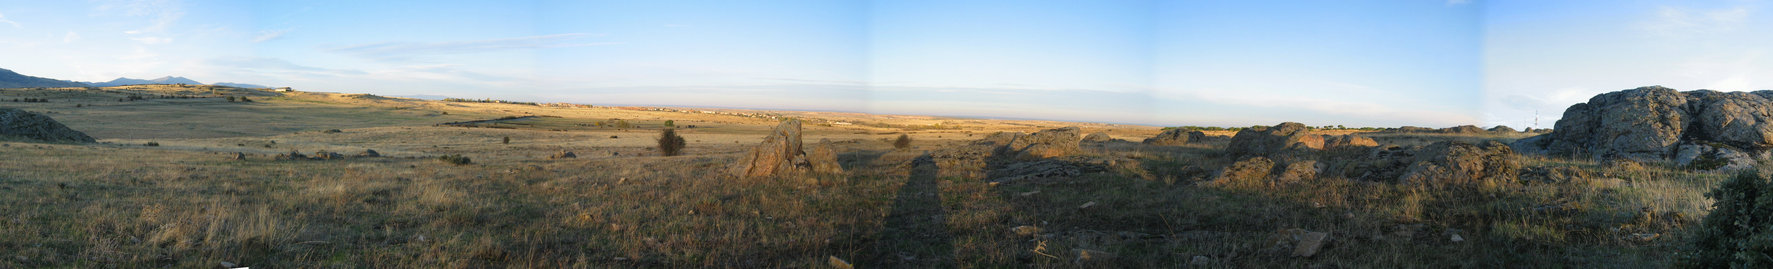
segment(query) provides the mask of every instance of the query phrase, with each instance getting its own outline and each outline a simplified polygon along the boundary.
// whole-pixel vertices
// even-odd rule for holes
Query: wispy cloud
[[[14,28],[18,28],[23,29],[22,25],[16,22],[6,18],[4,14],[0,12],[0,23],[4,23],[12,25]]]
[[[1655,15],[1642,25],[1643,30],[1655,35],[1670,37],[1684,37],[1695,34],[1714,34],[1732,32],[1745,24],[1752,11],[1749,7],[1741,6],[1711,10],[1698,10],[1687,8],[1664,6],[1657,9]]]
[[[510,50],[579,47],[621,44],[619,42],[578,42],[579,40],[593,35],[582,33],[561,34],[482,40],[435,42],[390,42],[354,45],[336,48],[330,51],[376,60],[401,62],[410,61],[422,56],[431,55],[463,54]]]
[[[247,70],[261,72],[288,73],[303,75],[328,76],[341,76],[364,75],[369,73],[363,71],[347,69],[336,69],[315,67],[296,64],[283,59],[258,57],[224,57],[210,59],[204,62],[208,65],[228,69]]]
[[[120,14],[135,17],[148,17],[148,21],[143,28],[124,32],[131,34],[156,33],[163,32],[171,25],[177,22],[186,14],[178,0],[109,0],[101,2],[96,9],[100,14]]]
[[[259,34],[252,39],[251,42],[256,43],[260,43],[273,40],[280,38],[291,31],[285,28],[284,30],[268,30],[260,31]]]

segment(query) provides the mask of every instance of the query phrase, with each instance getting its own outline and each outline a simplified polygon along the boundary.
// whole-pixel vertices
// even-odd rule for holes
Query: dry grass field
[[[1136,143],[1161,131],[1147,126],[806,112],[595,107],[430,101],[345,94],[261,91],[221,87],[158,86],[0,90],[0,100],[47,97],[48,103],[0,103],[49,116],[100,140],[95,145],[0,140],[0,268],[215,267],[224,263],[259,268],[568,268],[651,267],[830,268],[834,257],[864,268],[1030,267],[1437,268],[1575,267],[1580,268],[1666,267],[1711,202],[1702,195],[1727,175],[1682,170],[1665,163],[1610,163],[1518,155],[1525,169],[1552,169],[1587,175],[1565,179],[1485,182],[1469,188],[1449,189],[1344,179],[1334,176],[1287,184],[1232,184],[1210,181],[1212,172],[1235,161],[1223,155],[1224,141],[1178,146],[1152,146]],[[919,158],[1002,131],[1025,132],[1072,125],[1133,142],[1084,142],[1076,159],[1115,160],[1108,170],[1079,175],[995,183],[975,175],[990,171],[946,171]],[[833,140],[846,175],[785,177],[760,181],[736,180],[727,168],[782,118],[805,120],[806,141]],[[1385,144],[1417,145],[1440,141],[1512,141],[1526,136],[1359,133]],[[1328,232],[1330,241],[1315,257],[1293,257],[1287,242],[1298,231]],[[655,140],[668,119],[689,144],[682,156],[659,156]],[[349,155],[373,149],[384,157],[288,161],[273,160],[279,153],[329,151]],[[914,141],[909,149],[895,149],[889,140],[904,133]],[[456,165],[434,159],[447,154],[469,157],[473,163]],[[465,126],[444,123],[522,117]],[[550,159],[559,151],[573,151],[579,158]],[[222,96],[246,96],[254,102],[228,102]],[[1039,229],[1024,236],[1016,227]]]

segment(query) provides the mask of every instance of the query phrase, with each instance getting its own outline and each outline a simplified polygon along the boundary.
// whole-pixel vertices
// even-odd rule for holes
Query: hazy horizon
[[[1773,75],[1773,64],[1764,58],[1771,24],[1762,12],[1765,1],[1583,1],[1546,3],[1534,1],[1368,1],[1340,2],[1254,1],[904,1],[628,2],[624,1],[440,2],[255,1],[249,2],[152,0],[146,1],[0,2],[0,49],[24,53],[0,54],[0,67],[35,76],[80,81],[179,76],[207,83],[232,82],[319,91],[603,104],[635,104],[1063,120],[1157,125],[1246,126],[1295,121],[1313,125],[1446,127],[1465,124],[1547,128],[1571,105],[1599,93],[1658,84],[1678,89],[1759,90],[1773,87],[1753,78]]]

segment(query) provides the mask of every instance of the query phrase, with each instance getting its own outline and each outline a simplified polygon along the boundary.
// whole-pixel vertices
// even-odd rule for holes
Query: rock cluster
[[[1196,131],[1191,131],[1180,128],[1175,128],[1166,130],[1153,137],[1143,140],[1142,143],[1151,145],[1166,146],[1174,146],[1183,145],[1191,142],[1199,142],[1205,138],[1204,132]]]
[[[304,160],[340,160],[348,158],[368,158],[381,157],[381,154],[372,149],[368,149],[361,153],[349,156],[339,153],[322,150],[316,152],[312,155],[305,155],[297,151],[291,151],[287,153],[279,154],[274,156],[273,160],[283,161]],[[244,159],[244,154],[241,154],[237,159]]]
[[[759,145],[750,149],[733,167],[733,173],[741,178],[759,178],[785,175],[792,173],[813,171],[814,172],[841,173],[842,169],[837,162],[829,141],[825,140],[814,146],[811,154],[802,146],[802,123],[795,118],[780,122]]]
[[[1769,158],[1773,149],[1773,91],[1737,92],[1721,92],[1706,90],[1683,92],[1659,86],[1650,86],[1598,95],[1585,102],[1573,105],[1567,109],[1550,134],[1517,141],[1514,146],[1528,152],[1602,160],[1623,159],[1638,161],[1675,160],[1680,165],[1703,169],[1741,169]]]
[[[1342,171],[1346,177],[1363,180],[1434,186],[1463,185],[1489,180],[1515,181],[1522,166],[1514,156],[1514,151],[1508,146],[1494,141],[1478,144],[1457,141],[1444,141],[1420,147],[1401,147],[1393,146],[1374,149],[1365,159],[1351,163]]]
[[[1305,125],[1295,122],[1286,122],[1275,126],[1266,128],[1255,128],[1240,130],[1232,139],[1226,149],[1227,154],[1238,157],[1249,156],[1268,156],[1291,151],[1323,149],[1325,144],[1324,136],[1310,134]]]
[[[1077,127],[1062,127],[1064,128],[1050,129],[1028,134],[1013,132],[1002,132],[994,134],[974,143],[976,145],[983,145],[993,147],[996,154],[1000,156],[1013,157],[1021,159],[1030,159],[1051,158],[1073,154],[1078,152],[1081,132]]]
[[[974,178],[987,178],[993,181],[1003,181],[1076,175],[1087,172],[1104,170],[1107,165],[1093,164],[1088,161],[1069,158],[1062,160],[1049,160],[1054,158],[1069,157],[1079,151],[1079,130],[1075,126],[1040,131],[1030,134],[1011,132],[999,132],[967,144],[930,152],[930,160],[938,166],[943,176],[960,176]]]
[[[71,129],[47,116],[12,108],[0,108],[0,136],[9,136],[53,142],[65,142],[88,143],[96,142],[95,139],[81,132]]]

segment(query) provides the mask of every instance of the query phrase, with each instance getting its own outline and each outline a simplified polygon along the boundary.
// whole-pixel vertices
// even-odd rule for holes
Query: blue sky
[[[1764,56],[1770,28],[1759,1],[1051,1],[545,1],[0,1],[0,67],[31,75],[83,81],[183,76],[206,82],[240,82],[322,91],[512,99],[525,101],[764,108],[1069,120],[1166,125],[1246,126],[1296,120],[1312,125],[1389,126],[1447,126],[1463,124],[1530,126],[1536,110],[1544,128],[1566,107],[1598,93],[1647,85],[1728,90],[1766,89],[1773,71]]]

